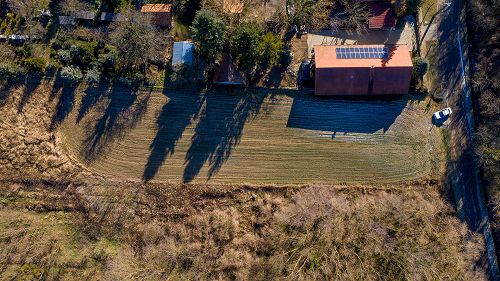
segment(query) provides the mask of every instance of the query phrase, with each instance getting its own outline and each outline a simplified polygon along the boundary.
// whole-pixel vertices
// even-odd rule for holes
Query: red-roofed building
[[[245,79],[238,69],[231,57],[230,53],[227,49],[223,55],[222,61],[221,61],[219,66],[216,70],[214,74],[213,81],[214,84],[227,85],[245,85]]]
[[[370,9],[369,24],[369,29],[380,29],[385,30],[390,29],[395,27],[397,18],[395,13],[390,2],[369,2],[368,4]]]
[[[143,13],[150,14],[152,17],[152,23],[158,26],[165,27],[171,27],[172,25],[172,5],[170,4],[147,4],[142,6],[141,11]]]
[[[315,75],[315,95],[320,95],[324,96],[333,95],[398,95],[408,93],[412,74],[413,65],[409,49],[406,45],[322,45],[314,47]]]

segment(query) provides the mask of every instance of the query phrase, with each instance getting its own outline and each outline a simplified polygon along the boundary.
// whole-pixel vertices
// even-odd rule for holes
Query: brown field
[[[436,149],[428,144],[435,137],[434,132],[429,133],[430,112],[425,111],[424,101],[412,101],[406,97],[392,100],[372,100],[362,101],[335,99],[321,99],[302,94],[277,94],[219,91],[203,93],[164,91],[142,92],[136,95],[120,89],[99,89],[76,94],[75,104],[60,128],[61,136],[68,152],[96,172],[113,177],[135,180],[147,180],[181,182],[242,183],[272,183],[281,184],[324,183],[391,182],[428,177],[437,156]]]
[[[142,157],[152,163],[163,163],[162,158],[149,157],[152,150],[161,155],[174,144],[174,158],[190,154],[205,155],[202,151],[191,148],[195,142],[203,141],[203,148],[222,147],[221,136],[241,136],[240,141],[232,142],[231,155],[238,152],[250,135],[262,143],[266,137],[278,139],[269,132],[273,123],[260,130],[256,125],[274,120],[278,131],[290,130],[287,143],[296,150],[298,141],[339,145],[408,147],[428,131],[415,122],[426,115],[421,104],[401,101],[357,103],[355,109],[349,107],[352,101],[328,100],[320,104],[313,97],[252,95],[251,110],[239,106],[227,113],[222,109],[209,124],[201,126],[205,114],[211,115],[218,108],[213,103],[224,105],[225,110],[232,99],[240,100],[241,95],[220,94],[204,97],[204,104],[212,109],[196,110],[186,123],[175,122],[160,113],[166,111],[179,120],[192,114],[172,109],[173,101],[191,100],[193,96],[171,94],[169,103],[160,93],[132,95],[125,106],[108,106],[108,98],[126,101],[123,91],[115,96],[108,94],[98,99],[80,95],[66,89],[60,89],[44,84],[34,91],[21,87],[0,94],[0,144],[0,280],[74,280],[76,275],[80,280],[321,280],[335,278],[341,280],[420,280],[424,279],[485,280],[481,264],[484,246],[480,236],[458,220],[439,183],[431,180],[389,184],[315,185],[241,185],[142,183],[104,177],[105,171],[92,168],[98,173],[89,173],[86,168],[67,156],[61,147],[69,136],[80,136],[82,150],[72,150],[78,158],[91,164],[114,153],[115,148],[150,118],[159,122],[151,134],[152,139],[162,131],[166,131]],[[364,113],[354,110],[360,107],[366,109],[371,118],[378,111],[398,112],[396,120],[376,118],[376,122],[362,122]],[[336,109],[334,117],[323,116],[318,122],[302,112],[311,112],[311,104],[319,113]],[[361,122],[337,126],[336,120],[353,113]],[[358,133],[337,134],[333,141],[328,131],[342,129]],[[419,128],[414,135],[402,134],[405,128]],[[215,177],[224,172],[231,159],[223,163]],[[186,133],[176,142],[172,140],[173,132]],[[385,134],[372,131],[390,124]],[[238,116],[244,116],[245,126],[239,129]],[[302,170],[290,175],[296,178],[307,174]],[[220,117],[229,127],[222,131]],[[217,159],[208,157],[208,168]],[[186,141],[184,152],[176,149]],[[275,153],[279,146],[272,146],[270,152]],[[274,113],[287,112],[287,118]],[[167,131],[160,122],[171,125]],[[70,123],[78,123],[71,132]],[[260,137],[254,131],[268,133]],[[170,163],[168,158],[159,171]],[[318,159],[326,159],[317,151]],[[204,126],[215,129],[204,131]]]

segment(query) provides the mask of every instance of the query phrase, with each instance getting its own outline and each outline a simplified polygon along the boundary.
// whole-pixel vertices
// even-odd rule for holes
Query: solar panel
[[[337,47],[336,50],[336,55],[337,59],[387,59],[389,56],[388,47]]]

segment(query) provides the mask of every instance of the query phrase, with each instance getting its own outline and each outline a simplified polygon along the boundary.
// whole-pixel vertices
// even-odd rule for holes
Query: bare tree
[[[131,67],[133,68],[141,66],[149,60],[155,59],[161,56],[162,45],[156,29],[152,26],[150,17],[134,10],[126,10],[122,12],[124,20],[115,22],[110,35],[111,42],[118,50],[120,57],[120,61],[124,67]]]
[[[88,10],[91,8],[90,5],[79,0],[64,0],[60,2],[59,7],[62,13],[66,15],[70,15],[75,12],[81,10]]]
[[[331,10],[332,6],[332,2],[327,0],[320,0],[316,1],[310,0],[293,0],[289,7],[290,19],[290,23],[299,26],[304,26],[311,29],[320,29],[328,26],[329,17]]]
[[[370,12],[367,6],[363,3],[357,1],[347,0],[338,0],[337,4],[340,5],[339,10],[331,19],[330,23],[332,30],[344,29],[351,30],[357,33],[363,33],[367,31],[368,21]]]
[[[27,33],[31,35],[38,34],[43,31],[43,29],[36,18],[41,15],[42,11],[46,10],[48,8],[49,0],[8,0],[7,3],[11,10],[17,15],[24,19],[24,23],[21,28]]]

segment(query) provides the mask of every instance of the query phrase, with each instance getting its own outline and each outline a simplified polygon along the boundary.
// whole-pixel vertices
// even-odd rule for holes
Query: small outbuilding
[[[412,74],[413,65],[409,49],[406,45],[321,45],[314,47],[315,77],[315,95],[323,96],[336,95],[399,95],[408,93]]]
[[[114,22],[118,21],[118,22],[126,20],[125,19],[123,15],[123,14],[118,13],[114,13],[102,12],[99,19],[101,20],[99,21],[110,22]]]
[[[96,13],[92,11],[87,11],[81,10],[83,11],[77,11],[73,13],[73,17],[77,20],[90,21],[94,20],[96,16]]]
[[[164,27],[171,27],[172,25],[172,17],[173,19],[172,10],[172,5],[170,4],[147,4],[142,6],[141,11],[143,13],[150,14],[152,17],[152,23],[157,26]]]
[[[76,25],[76,21],[74,17],[72,16],[59,16],[58,18],[60,26],[61,25]]]
[[[223,55],[222,59],[219,65],[214,74],[213,81],[214,84],[225,85],[245,85],[245,78],[237,68],[231,56],[229,51],[225,51]]]
[[[172,65],[174,67],[178,66],[185,65],[189,66],[192,65],[193,61],[194,43],[187,41],[180,41],[178,42],[174,42],[173,46]]]

